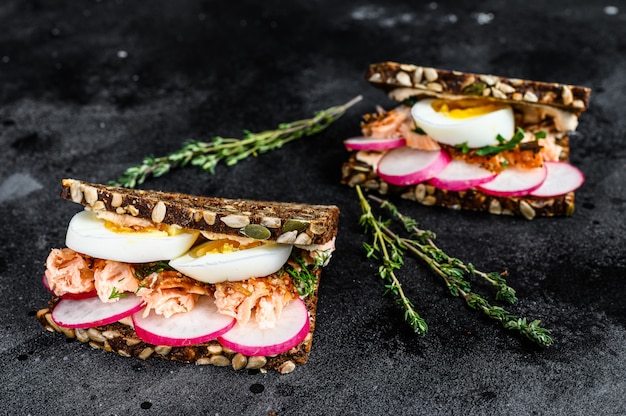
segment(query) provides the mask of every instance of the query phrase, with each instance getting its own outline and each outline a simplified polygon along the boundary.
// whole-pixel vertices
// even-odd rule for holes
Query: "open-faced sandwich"
[[[49,330],[123,356],[142,358],[157,357],[184,362],[253,369],[275,369],[285,374],[308,360],[314,328],[318,285],[322,267],[326,266],[334,249],[339,211],[335,206],[228,199],[112,187],[64,178],[61,197],[85,206],[68,224],[65,247],[52,249],[47,259],[43,283],[53,295],[48,307],[38,310],[37,319]]]
[[[569,163],[569,135],[577,128],[579,115],[588,108],[590,89],[583,87],[445,70],[391,62],[371,64],[366,74],[369,83],[387,92],[390,98],[401,103],[394,108],[365,115],[361,125],[362,134],[344,141],[351,156],[342,169],[342,182],[351,186],[357,185],[382,193],[397,193],[426,205],[522,216],[531,219],[537,216],[560,216],[572,214],[574,209],[574,191],[585,181],[582,172]]]

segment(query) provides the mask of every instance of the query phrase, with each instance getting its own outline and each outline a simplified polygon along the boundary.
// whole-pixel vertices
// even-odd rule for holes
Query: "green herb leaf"
[[[150,176],[158,177],[164,175],[173,169],[190,164],[212,174],[220,162],[231,166],[246,158],[278,149],[285,144],[300,138],[313,135],[322,131],[339,118],[352,106],[363,98],[359,96],[342,105],[332,107],[316,113],[313,118],[300,120],[289,123],[281,123],[276,129],[255,133],[244,129],[242,139],[215,137],[209,142],[193,140],[185,142],[179,150],[162,157],[145,157],[140,165],[129,167],[117,180],[109,182],[109,185],[133,188],[141,184]]]
[[[311,265],[308,264],[301,253],[297,253],[292,251],[291,259],[297,264],[297,267],[289,263],[285,264],[284,271],[288,273],[292,279],[301,297],[302,296],[309,296],[314,294],[317,277],[310,269]],[[313,267],[314,269],[320,266],[316,263]]]
[[[113,288],[110,295],[108,299],[124,298],[128,295],[127,294],[123,292],[119,292],[117,288],[115,287],[113,287]]]
[[[407,251],[424,261],[444,282],[450,293],[456,297],[462,297],[470,308],[480,311],[490,318],[500,322],[504,328],[516,331],[544,348],[553,343],[549,330],[539,326],[539,321],[527,322],[526,318],[520,318],[499,306],[493,306],[483,297],[473,291],[470,278],[479,277],[497,289],[495,297],[497,301],[501,301],[511,304],[516,301],[515,290],[508,285],[505,279],[506,272],[500,273],[492,272],[486,273],[479,270],[471,263],[466,264],[459,259],[449,256],[434,243],[435,233],[431,231],[420,229],[416,220],[403,214],[390,202],[371,195],[368,197],[375,201],[392,217],[400,221],[409,237],[404,237],[392,230],[389,222],[375,217],[370,206],[357,185],[356,189],[363,213],[360,223],[374,238],[373,243],[364,243],[368,257],[381,262],[378,269],[378,274],[385,282],[385,293],[392,293],[396,295],[398,304],[405,309],[405,317],[417,332],[425,333],[426,324],[413,309],[413,305],[405,295],[395,272],[404,264],[404,255]]]

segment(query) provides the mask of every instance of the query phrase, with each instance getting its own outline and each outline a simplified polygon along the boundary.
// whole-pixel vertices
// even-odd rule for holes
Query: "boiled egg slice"
[[[497,135],[501,136],[508,141],[514,135],[515,123],[512,107],[504,104],[473,100],[457,100],[425,99],[417,102],[411,109],[412,116],[417,125],[438,142],[454,146],[466,144],[470,148],[477,148],[498,144]]]
[[[249,245],[244,245],[234,240],[222,239],[204,243],[195,247],[186,254],[169,262],[170,266],[182,273],[199,281],[207,283],[216,283],[228,281],[239,281],[255,277],[264,277],[276,272],[287,262],[292,250],[292,245],[271,243],[256,243]]]
[[[144,263],[162,260],[169,260],[177,257],[187,252],[197,239],[199,232],[172,228],[166,231],[161,231],[156,229],[149,231],[133,231],[113,226],[102,219],[97,218],[93,212],[85,210],[76,214],[70,221],[66,236],[66,246],[76,251],[93,257],[130,263]]]

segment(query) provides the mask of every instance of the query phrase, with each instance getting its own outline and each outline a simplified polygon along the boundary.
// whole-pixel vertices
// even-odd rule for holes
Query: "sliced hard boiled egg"
[[[255,277],[264,277],[276,272],[288,261],[293,245],[269,243],[259,243],[253,247],[240,245],[235,241],[225,239],[207,242],[195,247],[186,254],[169,262],[170,266],[182,273],[201,282],[210,283],[216,283],[228,281],[239,281]]]
[[[76,214],[70,221],[66,236],[66,246],[76,251],[93,257],[130,263],[144,263],[162,260],[169,260],[177,257],[187,252],[197,239],[199,232],[195,231],[179,230],[175,234],[157,230],[149,231],[130,231],[126,229],[107,225],[107,222],[96,217],[95,213],[88,211],[83,211]]]
[[[436,99],[425,99],[417,102],[412,108],[411,113],[417,125],[438,142],[454,146],[465,144],[471,148],[478,148],[498,144],[497,136],[499,135],[508,140],[513,136],[515,127],[514,113],[511,107],[503,104],[472,100],[457,100],[447,101]]]

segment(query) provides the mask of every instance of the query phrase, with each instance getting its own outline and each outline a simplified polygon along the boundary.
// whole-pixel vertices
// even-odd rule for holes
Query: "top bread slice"
[[[152,220],[153,222],[179,226],[185,228],[221,234],[241,234],[254,238],[288,244],[305,245],[321,245],[330,241],[336,236],[339,213],[339,208],[331,205],[310,205],[298,203],[258,201],[187,195],[183,194],[158,191],[130,189],[90,183],[72,179],[63,179],[61,197],[83,205],[94,210],[103,210]]]
[[[588,108],[591,90],[586,87],[555,83],[517,79],[485,74],[479,74],[447,70],[393,62],[371,63],[366,73],[365,78],[370,84],[391,94],[390,98],[395,98],[392,92],[399,89],[408,88],[416,89],[415,95],[424,95],[444,98],[448,96],[465,97],[479,97],[508,102],[512,104],[545,105],[556,107],[572,112],[578,115]]]

